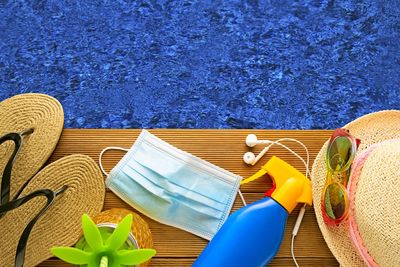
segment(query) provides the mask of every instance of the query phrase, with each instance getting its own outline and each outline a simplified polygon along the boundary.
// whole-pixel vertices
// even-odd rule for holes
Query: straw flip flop
[[[0,205],[4,204],[13,198],[18,196],[18,193],[28,181],[32,177],[35,175],[48,159],[54,150],[62,132],[64,121],[64,114],[61,104],[54,98],[48,95],[31,93],[33,94],[23,94],[15,96],[0,102],[0,168],[1,192]]]
[[[92,217],[102,210],[105,192],[104,180],[101,171],[93,159],[84,155],[72,155],[63,158],[47,166],[31,179],[21,193],[18,199],[12,201],[0,207],[0,213],[9,210],[0,220],[0,266],[22,266],[29,267],[34,266],[51,257],[50,248],[54,246],[71,246],[77,241],[81,234],[81,216],[85,213]],[[24,248],[26,244],[26,254]]]

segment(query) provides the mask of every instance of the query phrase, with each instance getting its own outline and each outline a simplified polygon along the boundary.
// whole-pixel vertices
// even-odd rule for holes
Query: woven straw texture
[[[399,171],[400,169],[400,141],[395,142],[387,142],[382,144],[373,150],[364,163],[363,169],[358,179],[355,195],[354,208],[354,216],[357,224],[358,230],[364,245],[376,263],[380,266],[400,266],[400,258],[397,252],[400,252],[400,213],[400,195],[398,191],[400,187]]]
[[[45,188],[55,190],[59,189],[64,185],[68,185],[68,189],[56,198],[54,204],[46,212],[41,219],[37,222],[30,235],[27,248],[24,266],[28,267],[35,266],[46,259],[51,258],[50,248],[54,246],[70,246],[74,244],[81,235],[81,216],[85,213],[92,217],[102,210],[105,192],[105,187],[103,178],[101,172],[96,164],[90,157],[82,155],[72,155],[63,158],[47,166],[34,177],[23,191],[21,195],[23,196],[36,190]],[[38,212],[44,205],[46,201],[44,197],[33,199],[17,209],[7,213],[0,221],[0,235],[2,239],[0,254],[0,266],[13,266],[17,244],[23,230],[27,224]]]
[[[373,259],[369,254],[362,241],[357,224],[354,210],[355,208],[355,200],[357,188],[358,180],[363,169],[364,164],[373,150],[377,147],[382,143],[372,145],[366,149],[356,157],[353,162],[351,168],[351,176],[350,174],[348,189],[350,209],[349,214],[347,225],[348,225],[348,233],[350,237],[354,247],[367,265],[372,266],[377,266]]]
[[[13,167],[11,181],[11,198],[16,193],[27,180],[37,173],[49,158],[56,146],[62,132],[64,121],[64,113],[61,105],[55,98],[42,94],[21,94],[5,100],[0,103],[0,136],[12,132],[21,132],[30,128],[34,128],[34,132],[27,136],[23,137],[23,142],[19,153]],[[3,173],[5,167],[14,149],[14,143],[10,141],[3,143],[0,147],[0,173]]]
[[[131,232],[138,243],[139,248],[153,248],[153,244],[152,235],[149,227],[146,221],[145,221],[137,214],[133,212],[126,209],[115,208],[102,212],[93,218],[93,219],[96,224],[105,222],[114,223],[119,223],[127,214],[132,214],[133,220],[131,228]],[[139,265],[141,267],[145,267],[149,265],[150,261],[145,262]]]
[[[325,156],[327,145],[327,141],[318,154],[314,162],[312,170],[313,199],[314,203],[314,207],[319,227],[328,246],[336,258],[342,266],[365,266],[364,262],[353,248],[351,241],[348,236],[346,224],[342,224],[337,227],[327,227],[323,221],[320,207],[321,199],[321,195],[327,173],[325,162]],[[373,144],[375,144],[390,139],[400,138],[400,111],[392,111],[383,111],[369,114],[359,118],[345,126],[350,132],[354,136],[362,140],[357,153],[357,155]],[[381,194],[381,198],[385,198],[385,194]],[[392,251],[393,255],[396,252]],[[387,188],[384,189],[389,191]]]

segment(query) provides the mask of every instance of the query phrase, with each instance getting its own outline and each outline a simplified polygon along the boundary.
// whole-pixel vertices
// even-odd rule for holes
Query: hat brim
[[[365,264],[352,245],[351,239],[348,236],[348,230],[346,224],[344,223],[336,227],[330,227],[325,224],[322,217],[321,208],[321,198],[322,190],[324,186],[327,173],[325,160],[325,156],[328,140],[323,146],[314,161],[312,169],[312,179],[313,199],[315,212],[318,224],[324,238],[329,248],[341,266],[365,266]],[[361,140],[361,143],[358,149],[357,155],[372,145],[389,139],[400,138],[400,110],[387,110],[369,114],[361,117],[347,124],[344,128],[348,129],[353,136]]]

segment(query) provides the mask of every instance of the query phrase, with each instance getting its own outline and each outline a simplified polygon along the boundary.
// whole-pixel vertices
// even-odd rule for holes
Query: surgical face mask
[[[241,177],[194,156],[171,145],[151,134],[144,129],[132,147],[122,159],[112,170],[106,180],[107,187],[127,203],[147,216],[159,222],[179,228],[204,238],[210,240],[223,224],[229,214],[239,188]],[[101,154],[99,162],[101,167],[101,158],[103,153],[110,148],[106,148]]]

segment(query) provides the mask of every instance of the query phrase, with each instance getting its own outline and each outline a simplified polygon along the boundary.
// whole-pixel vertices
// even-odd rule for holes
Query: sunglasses
[[[350,168],[360,141],[361,140],[354,138],[346,129],[336,129],[330,138],[325,158],[328,171],[325,184],[323,189],[321,202],[322,216],[326,224],[331,226],[338,225],[346,219],[349,211],[349,203],[347,189],[346,189],[350,172]]]

